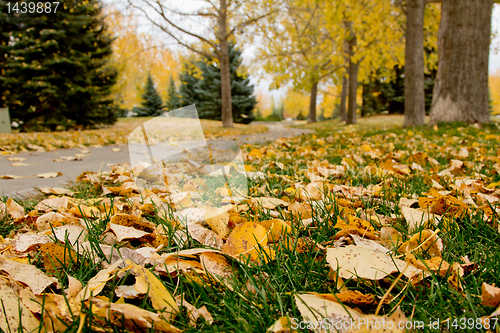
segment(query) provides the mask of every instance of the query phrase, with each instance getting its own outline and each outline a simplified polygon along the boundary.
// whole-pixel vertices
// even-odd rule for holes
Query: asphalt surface
[[[48,152],[26,152],[0,157],[0,176],[12,175],[25,177],[17,179],[0,179],[0,195],[12,196],[36,193],[35,188],[50,187],[63,187],[69,182],[74,182],[79,175],[86,171],[108,171],[113,164],[130,163],[128,146],[118,146],[91,147],[84,149],[64,149]],[[280,138],[294,137],[310,131],[293,128],[280,124],[266,124],[270,130],[266,133],[247,135],[243,135],[238,138],[242,144],[249,143],[263,143]],[[62,176],[47,179],[36,177],[39,173],[61,172]],[[72,161],[64,160],[65,157],[81,154],[83,150],[85,157]],[[217,145],[223,145],[235,141],[230,139],[217,140]],[[26,158],[22,161],[10,161],[8,157]],[[15,166],[16,163],[29,164],[22,166]],[[63,159],[63,161],[52,161],[57,159]],[[214,143],[213,140],[207,143]]]

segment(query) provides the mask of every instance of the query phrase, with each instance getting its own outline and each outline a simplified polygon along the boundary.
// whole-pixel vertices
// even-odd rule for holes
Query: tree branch
[[[214,58],[218,59],[218,56],[214,53],[198,50],[189,45],[178,37],[165,27],[159,24],[149,16],[147,12],[143,9],[133,4],[131,0],[129,0],[129,4],[133,7],[142,12],[149,21],[166,33],[179,43],[181,45],[189,49],[194,52],[205,56],[210,58]],[[201,36],[197,35],[179,27],[166,18],[163,9],[160,11],[149,3],[147,0],[142,1],[152,8],[163,18],[172,26],[180,31],[197,38],[207,43],[216,49],[215,44]]]

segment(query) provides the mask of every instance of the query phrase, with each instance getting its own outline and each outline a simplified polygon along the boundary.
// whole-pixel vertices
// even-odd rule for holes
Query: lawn
[[[133,183],[134,171],[125,166],[116,166],[106,174],[83,173],[69,189],[53,188],[28,199],[4,198],[0,206],[2,225],[0,297],[9,320],[0,321],[0,329],[16,331],[21,322],[25,329],[76,332],[106,331],[221,332],[286,332],[341,328],[340,332],[383,332],[372,327],[396,327],[386,332],[405,332],[405,326],[420,332],[499,332],[500,276],[500,230],[498,222],[500,210],[500,131],[496,124],[480,126],[459,123],[402,129],[402,117],[385,116],[361,119],[359,125],[344,126],[333,120],[303,127],[315,130],[312,134],[262,145],[243,146],[249,179],[248,194],[240,203],[218,209],[199,203],[206,188],[204,180],[180,180],[181,195],[160,187],[143,191]],[[216,193],[226,197],[231,193],[221,188]],[[238,172],[232,168],[230,175],[236,177]],[[129,126],[124,121],[115,126]]]

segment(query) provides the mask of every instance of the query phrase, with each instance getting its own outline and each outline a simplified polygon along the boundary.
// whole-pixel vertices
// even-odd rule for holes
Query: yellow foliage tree
[[[266,71],[273,74],[273,86],[278,87],[292,81],[295,92],[303,93],[308,92],[310,96],[309,103],[308,122],[316,122],[316,109],[318,86],[342,66],[342,59],[336,44],[335,32],[326,28],[324,4],[314,0],[287,0],[283,2],[280,14],[270,21],[265,22],[259,26],[264,42],[258,49],[258,60]],[[296,93],[295,97],[302,94]],[[275,1],[281,3],[281,0]]]
[[[286,97],[284,101],[284,118],[294,118],[302,114],[303,116],[308,114],[310,101],[308,96],[301,93],[293,90],[289,90]]]
[[[492,102],[493,110],[492,114],[496,115],[500,115],[500,69],[497,69],[496,73],[489,76],[489,85],[490,95]]]
[[[112,65],[119,70],[118,80],[113,89],[113,96],[119,103],[121,107],[129,109],[140,103],[141,88],[146,80],[148,72],[150,72],[157,86],[158,91],[162,94],[166,92],[170,75],[172,75],[176,80],[179,68],[179,63],[177,55],[168,49],[152,36],[145,33],[138,32],[138,24],[133,18],[122,15],[118,10],[110,10],[106,18],[111,34],[116,37],[113,43],[113,52]]]

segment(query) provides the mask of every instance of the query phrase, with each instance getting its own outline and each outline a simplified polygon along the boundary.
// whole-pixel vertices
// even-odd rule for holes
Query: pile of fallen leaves
[[[93,330],[107,331],[117,327],[132,331],[176,332],[199,325],[219,325],[218,330],[228,330],[243,324],[234,317],[234,327],[226,327],[221,319],[200,301],[190,303],[178,289],[184,283],[240,298],[257,313],[265,305],[255,303],[255,297],[266,303],[271,298],[290,297],[291,302],[273,308],[268,329],[273,332],[289,332],[297,329],[296,312],[311,326],[299,327],[321,331],[314,323],[329,323],[342,332],[373,332],[378,330],[366,326],[367,322],[377,322],[392,328],[385,332],[403,332],[415,313],[399,308],[403,301],[415,296],[407,290],[426,289],[436,280],[465,298],[472,296],[464,286],[464,279],[480,273],[481,267],[466,256],[459,256],[446,250],[454,248],[446,235],[479,220],[497,236],[500,231],[498,223],[500,192],[500,151],[495,144],[500,138],[496,130],[482,130],[467,126],[450,134],[432,130],[401,130],[397,133],[360,132],[349,128],[287,140],[281,139],[262,147],[247,146],[245,156],[249,178],[249,196],[236,201],[229,191],[221,188],[223,206],[197,205],[197,194],[206,191],[205,184],[186,180],[179,183],[184,191],[173,193],[166,185],[145,190],[138,187],[134,180],[135,171],[126,165],[114,165],[109,173],[82,173],[73,189],[43,188],[44,199],[27,209],[12,199],[0,204],[0,213],[8,217],[17,229],[0,243],[0,293],[6,320],[0,320],[0,326],[4,331],[21,324],[29,331],[42,327],[47,331],[63,331],[76,323],[80,331],[85,324]],[[286,277],[273,277],[281,268],[281,263],[291,256],[313,257],[318,278],[325,275],[323,293],[298,284],[286,292],[271,287],[270,283]],[[482,294],[473,296],[490,312],[475,319],[474,323],[487,330],[500,313],[500,291],[493,280],[482,282]],[[250,279],[240,273],[256,267],[265,267],[264,271]],[[384,293],[367,292],[367,284]],[[442,324],[455,318],[439,318]],[[491,251],[498,251],[500,245],[496,244]],[[70,274],[78,271],[79,279]],[[241,290],[241,280],[247,287]]]
[[[111,126],[89,130],[75,130],[51,132],[36,132],[4,134],[0,133],[0,155],[7,155],[25,151],[33,151],[40,152],[51,151],[62,148],[75,148],[98,147],[106,145],[118,145],[127,144],[128,136],[134,129],[145,121],[152,118],[142,118],[120,118],[116,124]],[[207,138],[234,137],[245,134],[244,135],[267,132],[267,127],[263,125],[249,125],[235,124],[232,129],[223,128],[219,121],[201,120],[202,127]]]

